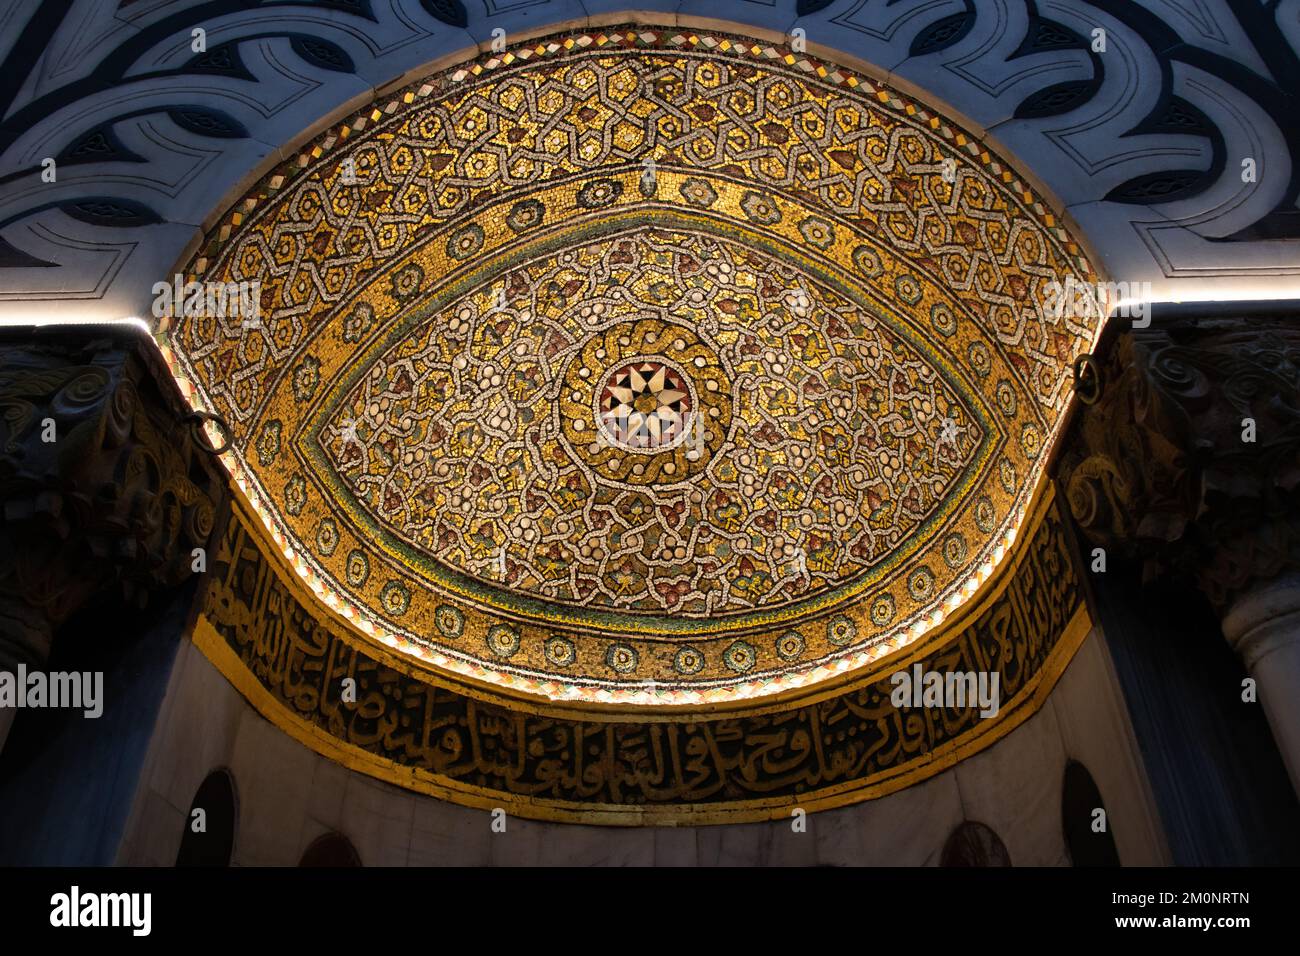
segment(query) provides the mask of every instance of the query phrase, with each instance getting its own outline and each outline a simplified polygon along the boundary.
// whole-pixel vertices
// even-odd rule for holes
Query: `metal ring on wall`
[[[1101,367],[1094,356],[1090,353],[1084,353],[1076,358],[1073,365],[1073,384],[1074,390],[1080,401],[1087,405],[1095,405],[1100,399],[1103,392],[1103,379]],[[1085,378],[1085,371],[1092,373]],[[1093,384],[1088,388],[1088,382]]]
[[[206,441],[198,442],[200,448],[214,455],[220,455],[229,449],[233,441],[232,433],[228,425],[222,417],[214,413],[208,412],[193,412],[185,417],[183,421],[191,426],[192,431],[207,438],[202,428],[203,424],[210,421],[216,424],[221,431],[224,441],[219,447],[212,447],[210,439]]]

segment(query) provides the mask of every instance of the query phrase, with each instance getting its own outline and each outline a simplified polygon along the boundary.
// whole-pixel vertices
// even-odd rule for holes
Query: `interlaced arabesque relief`
[[[549,696],[694,692],[754,696],[872,660],[934,626],[991,574],[1021,520],[1069,393],[1070,365],[1097,333],[1092,324],[1042,309],[1044,284],[1097,278],[1075,243],[1022,179],[944,118],[869,79],[780,50],[718,36],[646,30],[553,38],[431,77],[331,131],[264,181],[219,225],[189,271],[212,281],[261,281],[261,321],[182,315],[166,332],[179,369],[233,429],[237,469],[256,508],[317,592],[372,636],[422,664]]]

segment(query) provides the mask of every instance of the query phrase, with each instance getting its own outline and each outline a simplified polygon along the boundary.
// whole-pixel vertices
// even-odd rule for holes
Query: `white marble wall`
[[[1121,859],[1127,865],[1160,865],[1169,860],[1111,663],[1099,634],[1086,640],[1042,710],[994,746],[918,785],[880,799],[808,816],[806,833],[794,834],[788,822],[704,827],[624,829],[542,823],[510,818],[504,835],[491,832],[489,814],[412,793],[343,768],[294,741],[256,713],[194,647],[181,648],[118,860],[129,865],[171,865],[175,859],[188,810],[203,777],[216,768],[229,768],[235,782],[238,808],[234,861],[237,865],[295,865],[308,845],[327,830],[343,832],[367,865],[936,865],[947,835],[965,819],[992,826],[1005,844],[1015,865],[1068,865],[1061,824],[1061,791],[1066,760],[1079,759],[1091,772],[1103,796]]]

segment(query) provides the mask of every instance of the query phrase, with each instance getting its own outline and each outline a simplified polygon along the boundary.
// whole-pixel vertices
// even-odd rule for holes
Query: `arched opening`
[[[352,843],[340,833],[330,832],[319,837],[311,843],[305,851],[299,863],[299,867],[362,867],[360,858]]]
[[[1009,853],[997,834],[987,825],[972,821],[965,821],[953,830],[945,844],[940,863],[942,867],[1010,867],[1012,863]]]
[[[198,788],[188,813],[175,866],[195,866],[224,867],[230,865],[234,843],[236,816],[235,794],[233,777],[227,770],[219,769],[210,773]]]
[[[1120,861],[1100,792],[1090,773],[1082,763],[1071,760],[1065,768],[1062,798],[1062,818],[1064,835],[1073,865],[1077,867],[1099,867],[1118,866]]]

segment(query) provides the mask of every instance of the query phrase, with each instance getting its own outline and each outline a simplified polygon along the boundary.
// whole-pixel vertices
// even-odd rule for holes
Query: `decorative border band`
[[[526,818],[604,825],[710,824],[783,818],[795,807],[815,811],[876,798],[926,779],[996,742],[1037,711],[1092,627],[1072,548],[1050,483],[1032,509],[1029,530],[983,601],[931,639],[903,650],[837,687],[815,687],[806,696],[737,709],[718,704],[685,710],[613,709],[505,699],[495,690],[464,686],[418,670],[314,609],[283,562],[267,552],[252,517],[237,509],[215,556],[193,635],[196,645],[265,718],[317,752],[358,772],[460,804],[508,812]],[[1002,704],[995,717],[981,718],[978,703],[961,708],[894,706],[889,675],[917,664],[927,672],[969,671],[999,674]],[[355,681],[356,702],[344,702],[345,679]]]

